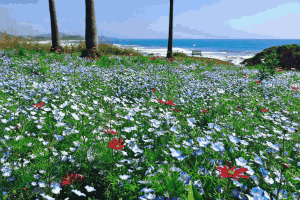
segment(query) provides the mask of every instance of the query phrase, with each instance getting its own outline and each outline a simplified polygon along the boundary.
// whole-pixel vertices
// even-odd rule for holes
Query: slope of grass
[[[1,46],[0,53],[7,56],[0,59],[0,147],[1,169],[0,188],[5,199],[161,199],[188,199],[189,184],[193,184],[202,199],[285,199],[299,199],[300,152],[299,123],[299,87],[300,73],[295,71],[277,71],[273,78],[259,82],[256,78],[258,70],[242,68],[203,58],[177,57],[170,61],[161,57],[146,57],[132,51],[119,49],[119,55],[115,55],[117,50],[100,44],[98,48],[105,54],[100,60],[82,59],[74,48],[71,54],[48,54],[48,47],[40,46],[47,51],[26,51],[33,46],[21,46],[11,41],[6,41],[10,48],[20,48],[15,50]]]

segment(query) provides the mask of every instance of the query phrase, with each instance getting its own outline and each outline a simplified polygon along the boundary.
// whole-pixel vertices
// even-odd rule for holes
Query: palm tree
[[[86,0],[86,23],[85,36],[86,50],[82,52],[81,56],[79,57],[89,57],[94,59],[97,57],[101,57],[97,49],[98,43],[98,39],[96,21],[95,15],[94,0]]]
[[[56,13],[55,4],[54,0],[49,0],[49,6],[51,22],[51,27],[52,41],[52,45],[50,51],[51,52],[56,52],[54,51],[59,50],[59,54],[64,53],[64,49],[63,47],[59,45],[59,37],[57,21]]]
[[[168,43],[167,58],[172,59],[172,52],[173,36],[173,0],[170,0],[170,6],[169,21],[169,30]]]

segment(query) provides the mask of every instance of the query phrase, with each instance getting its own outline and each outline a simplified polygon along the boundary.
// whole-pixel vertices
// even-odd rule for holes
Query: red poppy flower
[[[115,132],[112,130],[110,129],[109,131],[106,127],[106,130],[103,132],[109,133],[115,135],[116,135],[117,132]]]
[[[245,171],[249,171],[248,170],[247,168],[240,168],[234,171],[234,169],[237,167],[235,166],[232,168],[231,168],[230,164],[228,169],[226,165],[223,165],[223,169],[222,167],[215,166],[217,167],[219,172],[221,172],[221,174],[219,176],[223,178],[233,178],[238,181],[240,180],[237,178],[247,178],[248,180],[249,176],[243,175],[240,174],[247,172]]]
[[[72,170],[70,175],[68,174],[66,174],[66,178],[62,178],[60,179],[65,180],[60,184],[63,186],[70,184],[70,182],[75,182],[77,180],[81,181],[80,182],[81,184],[84,179],[85,181],[85,177],[82,175],[78,174],[74,174]]]
[[[126,142],[122,141],[122,138],[119,138],[118,140],[114,138],[112,143],[112,141],[109,141],[109,145],[108,145],[109,147],[114,149],[115,150],[123,150],[124,146],[125,146],[127,145],[122,145]]]
[[[177,106],[174,104],[173,105],[173,100],[169,100],[165,102],[160,99],[158,99],[156,100],[160,102],[159,103],[171,105]]]
[[[281,165],[285,168],[283,169],[287,169],[291,167],[290,166],[284,163],[281,163]]]
[[[263,109],[260,111],[264,112],[268,112],[270,110]]]
[[[45,103],[44,102],[40,102],[37,106],[37,104],[35,104],[31,107],[37,108],[40,108],[44,106]]]

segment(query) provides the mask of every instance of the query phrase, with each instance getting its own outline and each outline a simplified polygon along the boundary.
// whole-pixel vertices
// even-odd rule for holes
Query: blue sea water
[[[274,46],[278,46],[290,44],[295,44],[300,45],[300,39],[173,39],[173,47],[181,48],[192,51],[192,50],[206,52],[214,52],[218,53],[222,52],[231,53],[235,53],[236,55],[240,55],[255,54],[260,52],[267,48]],[[129,46],[133,47],[135,46],[144,47],[145,49],[150,48],[167,48],[168,44],[168,39],[111,39],[112,44],[119,44],[123,46]],[[110,39],[109,41],[105,43],[110,43]]]

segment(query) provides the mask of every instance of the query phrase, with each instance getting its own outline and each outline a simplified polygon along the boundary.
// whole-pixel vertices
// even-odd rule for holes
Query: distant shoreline
[[[6,34],[10,39],[11,37],[18,38],[25,40],[29,40],[32,39],[35,41],[39,41],[37,42],[52,40],[52,37],[47,35],[48,36],[40,36],[42,35],[34,36],[27,36],[29,35],[21,36],[17,36],[9,34]],[[77,35],[59,35],[59,37],[60,41],[65,40],[69,41],[70,40],[80,40],[85,41],[85,37]],[[106,42],[110,40],[111,39],[109,37],[103,36],[98,36],[99,41],[102,40],[100,41]],[[0,30],[0,39],[4,40],[3,35],[3,34]],[[116,38],[111,38],[112,39],[118,39]]]

